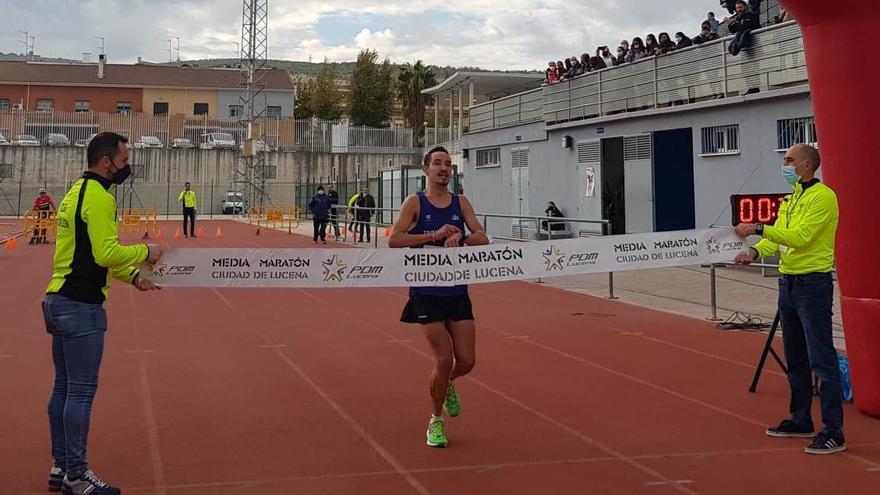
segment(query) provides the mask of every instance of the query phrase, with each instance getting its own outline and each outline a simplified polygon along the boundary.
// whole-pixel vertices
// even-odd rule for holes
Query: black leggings
[[[191,236],[195,236],[195,232],[194,228],[195,224],[195,208],[191,208],[183,207],[183,225],[184,235],[187,235],[187,220],[189,219],[189,223],[190,227],[189,234]]]

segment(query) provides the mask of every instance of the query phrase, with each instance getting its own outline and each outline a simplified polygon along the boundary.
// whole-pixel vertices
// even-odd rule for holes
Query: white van
[[[200,145],[200,149],[235,149],[236,145],[234,138],[230,133],[216,132],[214,133],[202,134],[202,141]]]

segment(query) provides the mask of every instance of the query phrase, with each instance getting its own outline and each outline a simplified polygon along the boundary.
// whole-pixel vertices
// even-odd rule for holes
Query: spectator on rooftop
[[[700,44],[718,39],[718,33],[712,33],[708,25],[704,23],[700,34],[693,39],[693,44]]]
[[[711,32],[717,34],[718,34],[718,30],[721,23],[715,18],[714,12],[709,12],[707,15],[707,19],[703,22],[708,24]]]
[[[677,32],[675,36],[676,38],[676,49],[680,49],[689,47],[693,45],[693,41],[682,32]]]
[[[631,44],[630,49],[625,58],[625,62],[630,63],[636,61],[645,57],[646,55],[645,45],[639,37],[633,39]]]
[[[552,84],[551,79],[550,81],[552,72],[550,68],[546,68],[548,69],[545,69],[545,78],[543,82],[545,84]]]
[[[570,59],[566,58],[564,61],[564,70],[561,79],[564,80],[570,79],[574,77],[574,70],[573,72]]]
[[[561,60],[556,62],[557,68],[557,77],[560,81],[564,80],[566,69],[564,64]]]
[[[645,46],[646,56],[650,56],[654,55],[659,45],[655,36],[653,33],[646,35],[645,42]]]
[[[556,65],[556,62],[550,61],[548,69],[549,73],[547,78],[548,84],[552,84],[558,82],[558,73]]]
[[[595,71],[607,68],[604,62],[601,58],[597,57],[592,57],[590,60],[590,66],[592,71]]]
[[[567,60],[571,68],[570,68],[568,73],[567,78],[571,79],[583,73],[583,71],[577,57],[573,56]]]
[[[580,58],[580,62],[582,70],[582,73],[586,73],[590,71],[590,66],[589,62],[590,58],[589,54],[585,53],[583,53]]]
[[[658,46],[655,50],[654,54],[659,56],[672,51],[676,49],[676,44],[672,42],[668,33],[662,32],[659,36],[659,41]]]
[[[625,60],[627,53],[628,50],[623,47],[625,46],[619,46],[617,50],[617,56],[615,60],[615,65],[621,65],[627,62]]]
[[[761,0],[748,0],[748,11],[759,16],[760,18],[760,10]]]
[[[748,10],[748,6],[745,0],[737,0],[736,5],[737,14],[731,18],[725,18],[725,22],[728,26],[730,33],[735,35],[735,39],[730,44],[728,49],[731,54],[735,56],[739,54],[742,49],[750,46],[752,41],[751,31],[760,27],[760,22],[757,14]]]
[[[621,41],[619,46],[623,47],[625,52],[628,52],[630,48],[630,42],[625,39]]]
[[[606,67],[611,67],[617,65],[615,57],[607,46],[603,46],[601,49],[601,53],[600,57],[604,62]]]
[[[737,0],[720,0],[720,6],[721,6],[727,9],[730,14],[734,14],[736,10],[735,9],[735,5]]]

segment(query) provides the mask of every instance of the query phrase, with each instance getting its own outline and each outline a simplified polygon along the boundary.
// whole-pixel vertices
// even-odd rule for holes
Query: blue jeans
[[[829,433],[842,435],[843,415],[840,374],[837,353],[833,345],[832,318],[833,283],[831,274],[813,273],[802,275],[783,275],[779,281],[779,310],[782,324],[785,355],[788,367],[788,377],[791,393],[790,412],[792,421],[799,425],[813,425],[811,414],[812,386],[812,372],[821,380],[820,399],[824,430]]]
[[[103,305],[84,303],[55,294],[48,294],[43,303],[43,311],[47,330],[52,336],[52,352],[55,369],[55,379],[48,407],[50,425],[52,453],[55,464],[74,477],[88,470],[87,453],[87,443],[92,405],[98,385],[98,376],[104,348],[104,335],[107,328],[107,318]]]

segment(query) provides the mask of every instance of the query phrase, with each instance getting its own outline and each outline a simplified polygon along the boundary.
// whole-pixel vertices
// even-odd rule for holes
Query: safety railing
[[[654,56],[623,65],[588,73],[572,79],[543,87],[543,120],[550,125],[576,120],[589,119],[611,114],[684,104],[755,90],[763,91],[790,86],[808,84],[803,42],[799,26],[793,21],[753,31],[752,45],[735,57],[728,52],[731,37],[674,51],[661,56]]]
[[[532,122],[541,122],[543,115],[543,93],[541,87],[532,90],[472,106],[469,110],[469,132],[475,132],[519,125]]]
[[[56,211],[34,210],[27,210],[22,217],[22,228],[25,236],[29,238],[29,242],[49,242],[49,237],[54,237],[56,233]]]

